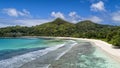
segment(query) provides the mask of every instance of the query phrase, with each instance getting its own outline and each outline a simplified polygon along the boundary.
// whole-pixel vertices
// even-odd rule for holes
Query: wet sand
[[[93,39],[82,38],[78,38],[66,37],[58,37],[56,38],[64,39],[68,39],[81,40],[89,42],[93,45],[100,48],[101,49],[107,54],[114,59],[120,63],[120,49],[113,48],[113,45],[101,40]]]
[[[47,54],[38,58],[37,59],[32,61],[32,62],[27,63],[20,67],[21,68],[87,68],[91,66],[93,66],[90,68],[106,68],[108,68],[104,66],[103,64],[106,64],[105,59],[103,59],[99,57],[97,57],[94,55],[93,54],[95,50],[93,46],[93,45],[98,47],[102,49],[104,51],[110,55],[108,56],[110,56],[118,61],[120,61],[120,56],[119,52],[120,54],[120,49],[114,49],[113,50],[112,45],[100,40],[90,39],[77,38],[65,37],[58,37],[56,38],[63,39],[70,39],[79,41],[83,41],[85,42],[81,42],[76,45],[74,45],[71,49],[70,47],[70,45],[67,45],[58,49],[54,51],[50,52]],[[67,48],[68,49],[70,48],[69,52],[68,50],[65,54],[62,52],[65,52]],[[95,64],[98,63],[103,63],[102,65],[103,66],[105,67],[101,67],[101,65],[100,64]],[[94,58],[94,62],[93,60]],[[89,66],[87,67],[85,66]],[[63,56],[60,56],[61,55]]]
[[[57,60],[59,60],[59,57],[60,59],[62,55],[61,54],[65,55],[62,53],[66,53],[64,52],[67,51],[67,50],[72,48],[75,44],[71,43],[66,43],[68,44],[54,51],[49,52],[49,53],[42,56],[38,58],[37,59],[25,64],[19,68],[48,68],[50,64],[56,61]],[[72,44],[72,45],[71,46],[71,44]]]
[[[98,47],[104,51],[104,53],[105,51],[107,55],[108,53],[110,57],[111,57],[120,63],[120,49],[113,48],[113,45],[106,42],[100,40],[90,39],[79,39],[82,40],[87,41],[92,43],[94,45]]]

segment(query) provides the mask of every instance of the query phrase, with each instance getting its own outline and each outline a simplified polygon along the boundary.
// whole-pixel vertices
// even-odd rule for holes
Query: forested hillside
[[[1,28],[0,29],[0,37],[13,37],[28,36],[58,36],[71,37],[86,38],[91,38],[102,39],[106,40],[106,41],[111,43],[115,45],[116,46],[120,46],[120,27],[118,26],[105,25],[99,24],[93,22],[88,20],[79,22],[76,24],[71,23],[63,20],[59,18],[57,18],[57,19],[51,22],[46,23],[39,25],[30,27],[16,26]]]

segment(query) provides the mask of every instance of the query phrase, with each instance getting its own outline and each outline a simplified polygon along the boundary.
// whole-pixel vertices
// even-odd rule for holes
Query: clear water
[[[91,44],[86,42],[84,43],[79,43],[79,46],[75,46],[72,50],[65,54],[62,58],[57,61],[52,63],[50,67],[51,68],[120,68],[120,63],[119,63],[113,59],[108,55],[100,49],[91,45]]]
[[[71,41],[69,40],[52,39],[34,38],[0,38],[0,68],[33,68],[37,68],[39,65],[44,66],[46,64],[50,64],[52,65],[48,68],[120,68],[120,63],[119,63],[110,57],[100,49],[91,45],[90,43],[84,41],[76,40],[78,41],[73,40]],[[74,42],[76,43],[79,44],[75,46],[58,60],[56,62],[54,59],[59,56],[66,51]],[[26,65],[22,67],[19,67],[25,64],[27,63],[28,63],[28,67],[27,65]],[[46,68],[44,67],[38,67],[41,68]],[[53,51],[51,52],[49,54],[49,51]],[[34,60],[36,60],[33,63],[32,62]],[[27,62],[31,62],[32,63],[29,63]],[[35,67],[32,67],[33,66]]]
[[[95,55],[97,57],[102,59],[103,60],[101,64],[99,60],[98,63],[99,63],[98,66],[101,66],[101,68],[120,68],[120,63],[111,57],[109,56],[111,55],[109,55],[99,48],[96,48],[94,53],[92,54]]]
[[[11,58],[15,56],[21,55],[24,54],[31,52],[45,49],[49,47],[55,46],[61,44],[65,43],[64,42],[64,41],[58,39],[58,40],[53,39],[49,39],[37,38],[0,38],[0,60],[3,60]]]
[[[43,47],[49,47],[49,46],[62,43],[62,42],[58,40],[59,41],[54,41],[53,39],[49,40],[51,39],[47,40],[49,39],[34,38],[0,38],[0,50],[9,49],[15,49],[26,48],[30,48]],[[53,43],[50,43],[51,42]]]

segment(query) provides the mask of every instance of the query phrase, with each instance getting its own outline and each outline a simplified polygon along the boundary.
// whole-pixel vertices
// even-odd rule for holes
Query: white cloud
[[[70,17],[70,21],[74,23],[78,22],[82,20],[82,17],[77,14],[78,13],[74,11],[72,12],[71,12],[67,15]]]
[[[80,16],[74,11],[72,12],[71,13],[70,11],[69,16],[75,18],[80,18]]]
[[[116,11],[118,12],[114,12],[112,15],[112,19],[113,21],[120,22],[120,11]]]
[[[103,20],[100,18],[96,16],[92,16],[88,18],[85,20],[90,20],[96,23],[101,23]]]
[[[48,22],[52,21],[53,20],[45,19],[22,19],[20,20],[14,20],[14,22],[19,23],[23,26],[33,26],[42,24]]]
[[[0,27],[13,26],[17,25],[24,26],[33,26],[42,24],[48,22],[52,21],[52,19],[0,19]]]
[[[104,2],[102,1],[97,2],[99,3],[93,3],[91,6],[91,10],[94,11],[107,11],[105,9]]]
[[[15,17],[22,16],[30,16],[30,12],[25,9],[24,9],[21,11],[19,11],[14,8],[4,8],[2,11],[3,13],[8,15],[11,16]]]
[[[71,22],[76,23],[83,20],[90,20],[94,22],[99,23],[103,21],[102,19],[96,16],[86,17],[88,18],[81,17],[81,16],[76,13],[78,12],[72,11],[74,12],[70,12],[66,18],[61,12],[52,12],[51,15],[53,18],[47,19],[49,18],[45,19],[41,19],[37,18],[38,19],[34,18],[26,18],[28,19],[20,18],[10,19],[0,18],[0,27],[13,26],[17,25],[24,26],[33,26],[41,24],[55,20],[53,19],[55,18],[59,18],[58,17],[68,21]],[[31,14],[25,10],[23,10],[22,13],[20,13],[17,15],[18,14],[14,14],[11,16],[16,16],[14,17],[21,15],[21,16],[25,14],[21,14],[23,13]]]
[[[10,26],[10,25],[0,23],[0,28],[3,27]]]
[[[71,17],[76,16],[76,12],[72,11],[74,12],[70,12],[69,15]]]
[[[65,18],[63,13],[59,12],[54,12],[54,10],[51,14],[51,16],[56,18],[60,18],[64,19]]]

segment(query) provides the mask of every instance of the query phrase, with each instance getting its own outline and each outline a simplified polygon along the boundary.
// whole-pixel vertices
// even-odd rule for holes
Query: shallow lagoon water
[[[65,54],[67,55],[62,56],[61,59],[57,60],[59,61],[53,62],[50,67],[51,68],[118,68],[120,67],[120,63],[119,63],[113,59],[108,55],[100,49],[96,47],[95,47],[89,43],[87,42],[84,43],[84,42],[80,44],[79,45],[72,48],[72,50],[67,53]]]
[[[3,68],[38,68],[36,67],[43,68],[118,68],[120,67],[120,63],[119,63],[110,57],[100,49],[96,47],[95,47],[88,42],[82,41],[79,40],[79,42],[75,40],[67,40],[53,39],[35,38],[1,38],[0,41],[0,67]],[[77,45],[75,44],[76,42],[77,44]],[[71,47],[72,45],[72,49]],[[57,57],[57,61],[56,59]]]
[[[51,39],[37,38],[0,38],[0,60],[2,60],[14,57],[15,56],[20,55],[31,52],[44,49],[50,47],[55,46],[61,44],[63,44],[65,42],[58,39],[58,40]]]
[[[43,47],[47,47],[51,45],[55,45],[61,43],[61,41],[57,40],[59,41],[54,41],[54,39],[50,39],[36,38],[0,38],[0,50],[11,49],[17,49],[26,48],[30,48]],[[51,42],[53,43],[50,43]]]

